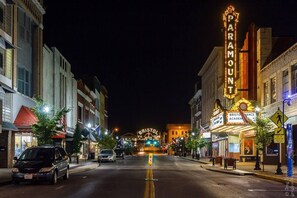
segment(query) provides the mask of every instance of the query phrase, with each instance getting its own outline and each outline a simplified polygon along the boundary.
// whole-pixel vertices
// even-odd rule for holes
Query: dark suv
[[[12,172],[12,181],[17,184],[22,181],[48,181],[53,184],[56,184],[58,178],[62,177],[65,179],[69,179],[69,161],[68,156],[66,152],[63,148],[54,146],[40,146],[36,147],[32,147],[27,149],[22,153],[18,159],[15,157],[16,162],[13,167]]]

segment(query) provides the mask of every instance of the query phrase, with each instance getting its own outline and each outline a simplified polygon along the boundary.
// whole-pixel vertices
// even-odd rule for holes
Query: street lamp
[[[261,170],[260,166],[259,157],[259,150],[257,145],[256,154],[256,162],[254,170]],[[258,113],[260,112],[260,108],[258,107],[255,108],[256,114],[256,123],[258,119]]]
[[[49,106],[45,105],[47,106],[44,106],[43,110],[45,113],[49,113],[50,109]]]
[[[91,145],[89,144],[91,144],[90,140],[91,136],[91,125],[92,127],[91,123],[88,123],[87,125],[87,129],[89,133],[88,144],[88,156],[90,156],[91,149]]]
[[[120,130],[118,128],[114,128],[113,130],[112,128],[112,131],[110,135],[112,136],[114,133],[115,131],[116,133]]]
[[[185,140],[184,137],[181,137],[181,142],[182,140],[181,144],[182,142],[182,156],[186,157],[185,154],[185,150],[184,152],[185,147],[184,149],[185,144]]]
[[[292,102],[289,94],[288,97],[289,98],[283,99],[282,104],[282,128],[285,129],[284,120],[285,116],[284,111],[284,106],[285,102],[288,106],[291,106],[291,102]],[[274,174],[281,175],[283,174],[281,167],[281,143],[279,143],[279,159],[276,171],[276,173]]]

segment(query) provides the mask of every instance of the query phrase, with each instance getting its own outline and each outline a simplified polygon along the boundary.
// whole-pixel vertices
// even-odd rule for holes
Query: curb
[[[293,179],[287,178],[281,178],[271,175],[267,175],[259,173],[250,172],[242,173],[231,171],[220,170],[211,168],[209,168],[201,166],[201,168],[203,168],[209,171],[218,172],[226,174],[238,175],[241,176],[250,175],[265,179],[266,179],[279,182],[285,184],[289,183],[295,185],[297,185],[297,181],[293,181]],[[185,158],[185,157],[183,158],[192,161],[193,161],[204,164],[210,164],[210,163],[203,161],[193,159]]]
[[[266,175],[259,173],[255,173],[254,176],[265,179],[267,179],[279,182],[286,184],[289,182],[290,183],[294,185],[297,185],[297,181],[293,181],[293,179],[287,178],[281,178],[274,176],[270,175]]]
[[[240,173],[229,171],[218,170],[209,168],[205,168],[205,169],[210,171],[223,173],[228,174],[235,175],[244,176],[247,174],[241,173]],[[202,165],[201,167],[203,168]]]

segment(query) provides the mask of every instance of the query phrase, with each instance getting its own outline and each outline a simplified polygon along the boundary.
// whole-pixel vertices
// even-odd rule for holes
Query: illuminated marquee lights
[[[234,98],[237,92],[236,85],[236,81],[235,83],[236,77],[237,55],[237,45],[236,47],[237,34],[236,27],[238,22],[239,14],[240,13],[235,12],[235,8],[233,6],[229,6],[226,10],[223,15],[224,26],[225,40],[225,84],[224,93],[225,97],[229,98],[230,99]]]

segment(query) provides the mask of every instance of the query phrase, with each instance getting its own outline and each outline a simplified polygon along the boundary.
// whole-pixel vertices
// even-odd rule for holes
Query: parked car
[[[124,159],[124,153],[123,149],[117,148],[116,150],[115,148],[116,157],[119,158]]]
[[[40,146],[28,148],[21,154],[19,158],[15,157],[14,160],[16,161],[13,167],[12,172],[12,181],[17,184],[22,181],[48,181],[53,184],[56,184],[58,178],[63,177],[66,181],[69,177],[69,161],[68,156],[66,152],[63,148],[54,146]]]
[[[116,154],[114,150],[112,149],[102,149],[99,154],[98,159],[99,162],[105,162],[103,161],[110,162],[115,162],[116,160]]]

